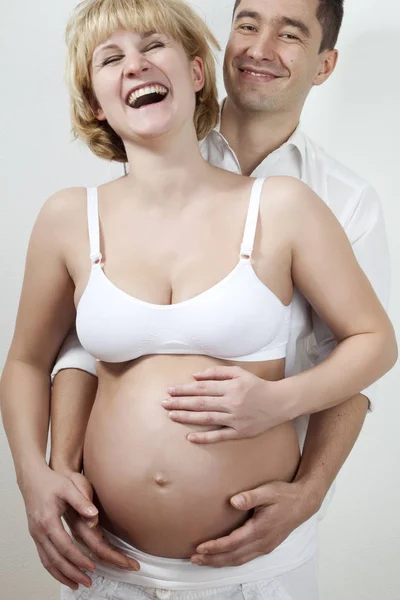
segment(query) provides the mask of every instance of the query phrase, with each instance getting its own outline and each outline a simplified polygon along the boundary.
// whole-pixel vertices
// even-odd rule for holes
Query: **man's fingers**
[[[201,544],[196,548],[197,554],[204,554],[209,555],[232,552],[244,547],[257,541],[258,537],[255,525],[251,518],[240,527],[227,536],[206,542]]]
[[[98,510],[91,501],[82,494],[74,484],[70,480],[65,486],[62,500],[66,501],[66,502],[74,509],[80,514],[85,517],[93,517],[98,515]]]
[[[92,582],[90,578],[78,568],[72,564],[65,558],[60,553],[49,538],[40,541],[45,553],[48,558],[49,562],[47,569],[52,568],[57,570],[70,580],[90,588]]]
[[[199,381],[206,380],[222,381],[236,378],[243,374],[243,370],[239,367],[212,367],[212,368],[193,374],[194,378]]]
[[[275,503],[277,491],[275,482],[270,482],[272,483],[265,484],[254,489],[237,494],[231,498],[231,503],[237,510],[250,510],[259,506],[267,506]]]
[[[229,415],[225,413],[213,412],[203,412],[181,411],[171,411],[168,416],[175,422],[186,424],[209,426],[229,426],[231,420]]]
[[[230,408],[229,404],[223,396],[194,396],[184,397],[180,396],[178,397],[173,397],[166,399],[162,402],[163,407],[168,410],[181,410],[201,412],[204,411],[216,411],[226,413],[230,413]]]
[[[229,553],[225,553],[207,556],[196,555],[191,559],[194,564],[199,564],[199,566],[209,566],[214,568],[218,568],[240,566],[262,555],[262,552],[256,549],[255,545]]]
[[[229,440],[235,439],[237,438],[237,434],[236,430],[230,427],[223,427],[214,431],[206,432],[199,432],[191,433],[186,437],[190,442],[200,444],[207,444],[216,443]]]
[[[78,589],[79,585],[74,581],[70,579],[64,575],[57,569],[51,564],[50,560],[47,556],[42,546],[38,541],[36,544],[37,550],[42,564],[47,571],[58,581],[62,584],[67,586],[75,591]]]
[[[190,383],[168,387],[167,392],[170,396],[221,396],[224,394],[225,388],[221,382],[214,382],[203,381],[199,382]]]

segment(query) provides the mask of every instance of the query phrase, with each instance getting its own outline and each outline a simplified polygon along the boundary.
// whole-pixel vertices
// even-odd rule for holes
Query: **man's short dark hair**
[[[344,10],[344,0],[320,0],[317,12],[317,17],[322,27],[323,35],[320,51],[321,52],[335,48],[343,20]],[[234,13],[240,4],[241,0],[236,0],[234,8]]]

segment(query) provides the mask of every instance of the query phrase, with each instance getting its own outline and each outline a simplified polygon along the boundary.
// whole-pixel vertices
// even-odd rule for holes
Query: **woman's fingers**
[[[45,569],[58,581],[74,590],[78,589],[80,582],[84,585],[91,586],[91,580],[80,571],[76,569],[77,572],[72,573],[73,567],[68,568],[66,572],[60,568],[63,560],[54,547],[51,548],[51,543],[48,539],[43,546],[43,544],[36,541],[36,545],[41,562]]]
[[[95,517],[98,513],[98,509],[94,505],[76,486],[73,482],[67,479],[64,484],[62,492],[59,497],[64,501],[80,514],[85,517]]]
[[[78,541],[92,554],[98,562],[109,564],[122,569],[135,570],[139,570],[140,566],[137,561],[128,557],[122,553],[105,539],[101,531],[98,527],[91,527],[87,524],[86,520],[81,518],[78,514],[69,508],[67,521],[73,536]]]
[[[62,557],[63,557],[75,567],[79,569],[83,569],[94,572],[95,570],[95,565],[74,543],[71,538],[64,529],[61,527],[53,530],[47,536],[52,544]],[[44,546],[43,540],[42,545]]]
[[[188,397],[174,397],[166,399],[162,402],[163,407],[168,410],[181,410],[202,412],[205,411],[215,411],[227,414],[230,412],[230,407],[229,403],[224,396],[190,396]]]
[[[239,438],[236,430],[230,427],[222,427],[216,430],[208,432],[198,432],[190,433],[187,437],[188,441],[193,443],[204,444],[216,443],[231,440]]]
[[[171,420],[184,424],[200,425],[205,426],[228,426],[231,420],[229,415],[225,413],[211,412],[173,411],[172,411],[168,414]]]
[[[170,396],[221,396],[224,394],[226,387],[223,382],[213,381],[199,381],[190,383],[168,387],[167,392]]]

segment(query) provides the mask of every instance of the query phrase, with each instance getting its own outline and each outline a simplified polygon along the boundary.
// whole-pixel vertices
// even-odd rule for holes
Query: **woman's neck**
[[[135,190],[142,189],[147,197],[152,197],[152,202],[165,204],[165,196],[169,198],[169,203],[175,201],[181,203],[188,193],[202,183],[209,176],[209,172],[212,168],[204,159],[201,154],[196,134],[182,132],[182,135],[166,136],[162,138],[148,139],[141,144],[129,142],[125,144],[130,168],[128,174],[125,179],[125,183],[129,186],[135,187]]]

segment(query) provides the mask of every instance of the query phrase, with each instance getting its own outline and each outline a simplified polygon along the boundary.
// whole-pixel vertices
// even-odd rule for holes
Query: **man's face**
[[[307,96],[314,83],[326,53],[319,54],[322,38],[322,28],[316,16],[319,0],[242,0],[235,12],[232,28],[224,59],[224,80],[228,95],[238,108],[252,112],[288,112],[301,110]]]

